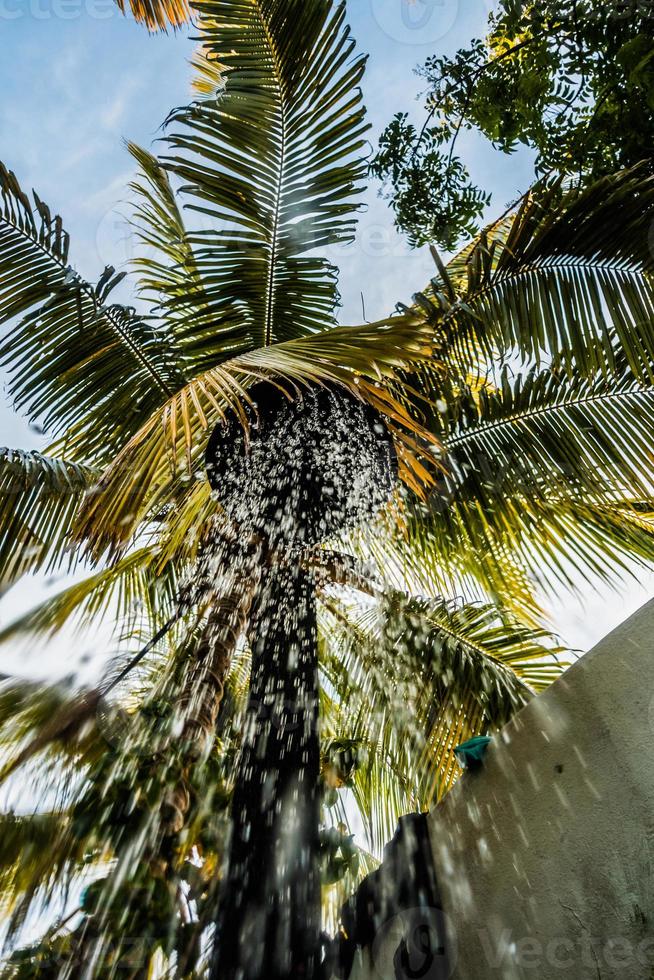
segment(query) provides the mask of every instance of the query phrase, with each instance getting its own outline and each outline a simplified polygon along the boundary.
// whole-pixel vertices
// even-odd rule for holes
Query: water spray
[[[216,950],[211,973],[212,980],[309,980],[320,976],[320,922],[321,908],[319,855],[320,789],[319,694],[315,580],[302,558],[307,551],[372,518],[391,496],[397,475],[397,464],[392,439],[381,415],[345,389],[325,387],[289,392],[268,381],[251,388],[247,430],[235,416],[214,430],[206,454],[207,473],[213,489],[228,514],[245,534],[262,538],[269,556],[254,604],[249,630],[252,659],[250,693],[232,808],[232,832],[217,924]]]

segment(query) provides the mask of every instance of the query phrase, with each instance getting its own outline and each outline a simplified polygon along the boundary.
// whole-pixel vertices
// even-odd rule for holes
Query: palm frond
[[[0,585],[7,587],[27,572],[51,568],[64,559],[74,517],[86,493],[92,489],[100,475],[99,471],[55,457],[37,453],[5,448],[0,450]]]
[[[95,621],[110,619],[123,634],[130,633],[142,622],[147,621],[147,630],[150,634],[171,617],[177,592],[177,578],[173,565],[161,566],[154,548],[145,547],[132,552],[114,565],[75,583],[42,603],[0,630],[0,643],[17,640],[21,636],[29,635],[49,637],[67,625],[73,625],[78,629],[91,625]]]
[[[97,691],[89,691],[65,700],[52,716],[43,720],[27,743],[13,753],[7,751],[7,745],[20,729],[19,725],[9,726],[9,738],[6,732],[2,733],[2,744],[8,757],[0,772],[0,783],[5,783],[16,771],[36,757],[53,750],[60,754],[67,754],[66,763],[60,767],[61,781],[65,784],[66,769],[82,767],[83,748],[97,751],[100,739],[97,718],[101,694]],[[45,688],[45,694],[48,701],[50,692]]]
[[[516,562],[545,589],[571,586],[575,578],[597,575],[609,581],[638,562],[654,560],[654,542],[649,525],[632,521],[630,506],[633,501],[640,508],[652,498],[652,414],[654,389],[624,368],[618,376],[605,377],[601,372],[593,381],[547,370],[514,377],[505,369],[497,387],[490,384],[477,390],[465,389],[449,399],[445,411],[434,418],[435,430],[446,451],[446,474],[427,503],[408,504],[406,547],[401,542],[403,528],[398,533],[399,548],[408,560],[440,568],[457,566],[467,556],[469,572],[495,595],[502,595],[507,587],[501,581],[503,569]]]
[[[296,397],[306,385],[332,384],[349,389],[379,410],[388,420],[396,442],[402,478],[417,490],[431,479],[428,466],[433,459],[433,438],[390,392],[388,385],[403,366],[431,359],[431,335],[426,323],[407,317],[395,318],[375,324],[340,328],[246,353],[197,377],[168,402],[127,445],[103,476],[98,493],[88,500],[79,520],[78,537],[88,540],[96,556],[106,548],[121,548],[148,513],[168,503],[180,481],[192,479],[197,471],[203,479],[202,457],[209,431],[229,412],[235,412],[247,427],[244,406],[250,402],[246,389],[255,381],[268,379],[284,388],[290,397]],[[181,460],[187,476],[178,469]]]
[[[496,540],[496,550],[471,554],[464,536],[453,537],[447,552],[439,551],[437,544],[441,539],[433,535],[433,528],[442,514],[442,506],[431,509],[437,495],[433,494],[428,501],[417,501],[409,495],[403,495],[395,509],[388,512],[385,521],[378,523],[374,534],[364,529],[349,538],[348,545],[350,550],[369,565],[386,590],[407,590],[413,594],[459,596],[470,602],[491,602],[515,614],[519,620],[534,627],[541,627],[547,620],[542,597],[538,595],[535,581],[520,557],[512,554],[501,539]]]
[[[83,434],[86,459],[114,448],[156,407],[180,386],[184,379],[173,359],[172,349],[162,332],[133,311],[108,300],[111,292],[124,277],[108,267],[95,287],[81,279],[68,262],[69,237],[61,222],[35,194],[34,208],[13,174],[0,165],[0,324],[10,324],[10,331],[0,346],[0,361],[9,368],[9,392],[17,408],[55,434],[71,431],[71,440]]]
[[[654,457],[652,449],[654,388],[641,382],[626,370],[620,378],[605,379],[602,375],[593,380],[545,371],[513,376],[505,369],[498,385],[462,392],[442,413],[443,431],[439,433],[447,453],[453,487],[473,478],[479,480],[479,498],[484,492],[505,499],[537,495],[578,496],[584,499],[615,499],[620,496],[646,496],[651,493]]]
[[[39,892],[46,900],[48,892],[54,893],[56,888],[75,866],[82,865],[88,842],[83,838],[77,838],[71,832],[70,816],[64,811],[20,816],[11,814],[0,814],[0,911],[5,917],[21,906],[26,907]],[[18,925],[22,917],[19,912],[18,918]]]
[[[190,9],[187,0],[128,0],[128,6],[136,22],[142,23],[151,31],[165,30],[169,25],[176,29],[188,22],[190,15]],[[124,13],[126,9],[126,0],[115,0],[119,8]]]
[[[211,49],[201,43],[197,47],[191,60],[194,71],[192,82],[193,90],[203,97],[209,96],[216,97],[222,92],[225,82],[225,66],[213,56]]]
[[[444,350],[450,348],[452,360],[478,367],[480,352],[487,358],[518,355],[524,363],[539,365],[545,363],[592,378],[615,370],[615,338],[634,376],[651,380],[654,374],[654,258],[650,243],[650,230],[654,214],[654,179],[643,166],[602,179],[585,190],[538,186],[526,197],[507,230],[505,221],[484,233],[475,244],[454,261],[448,279],[456,287],[451,295],[441,274],[434,280],[431,290],[415,298],[435,324]]]
[[[205,226],[188,234],[203,282],[200,303],[188,289],[196,308],[175,320],[174,333],[200,371],[247,347],[265,346],[333,326],[337,302],[336,269],[314,251],[353,239],[355,207],[367,168],[362,157],[366,128],[359,86],[366,59],[354,56],[354,43],[345,24],[345,5],[325,0],[207,0],[196,5],[201,51],[201,82],[209,96],[171,114],[166,139],[168,150],[160,161],[182,184],[180,191],[189,209],[205,218]],[[207,87],[207,73],[212,63],[216,68]],[[223,79],[218,92],[212,82]]]
[[[70,773],[80,774],[89,760],[101,754],[106,745],[102,730],[101,692],[94,690],[71,691],[66,684],[43,684],[12,679],[0,686],[0,782],[4,782],[20,767],[30,761],[29,777],[33,786],[44,782],[49,791],[56,790],[59,803],[68,796],[70,789]]]
[[[598,579],[614,585],[631,577],[637,579],[654,560],[654,541],[652,524],[638,519],[643,508],[652,509],[649,501],[601,503],[556,499],[545,501],[541,498],[537,503],[525,504],[522,499],[505,502],[495,515],[486,502],[460,500],[427,504],[409,501],[401,530],[386,544],[389,551],[399,552],[397,560],[409,570],[436,578],[449,565],[453,575],[477,584],[486,595],[500,599],[512,592],[516,568],[546,595],[559,594],[561,587],[578,595],[583,585],[596,586]]]
[[[132,260],[132,266],[138,277],[139,294],[170,324],[189,316],[199,316],[206,310],[208,301],[177,198],[167,172],[155,156],[133,143],[128,143],[128,149],[140,167],[137,176],[130,185],[136,199],[132,223],[137,241],[143,251]],[[194,336],[189,344],[179,337],[178,343],[197,371],[198,365],[205,361],[213,363],[206,349],[207,339],[212,344],[210,324],[205,335]]]
[[[182,485],[180,494],[175,497],[174,504],[162,513],[159,527],[156,532],[157,572],[169,563],[184,567],[190,567],[199,556],[201,546],[207,532],[212,526],[212,522],[220,511],[219,504],[214,500],[209,482],[205,480],[193,480]]]
[[[374,850],[388,839],[402,811],[426,808],[447,790],[459,773],[453,749],[469,737],[498,729],[537,691],[551,683],[562,671],[561,648],[549,632],[521,623],[515,616],[492,605],[457,605],[441,600],[409,598],[393,592],[379,605],[360,611],[328,599],[323,632],[323,662],[327,681],[341,710],[331,722],[341,726],[337,734],[358,740],[367,753],[367,764],[356,774],[355,791]]]

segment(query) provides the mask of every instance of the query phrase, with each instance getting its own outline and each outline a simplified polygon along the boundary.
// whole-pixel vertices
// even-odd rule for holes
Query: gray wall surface
[[[382,929],[373,949],[364,952],[355,971],[356,980],[440,980],[446,976],[459,980],[654,980],[654,605],[651,601],[576,664],[550,690],[527,706],[490,746],[483,769],[467,773],[430,817],[432,847],[440,885],[452,960],[449,967],[412,963],[413,970],[397,973],[392,960],[402,929],[420,926],[423,916],[410,913]]]

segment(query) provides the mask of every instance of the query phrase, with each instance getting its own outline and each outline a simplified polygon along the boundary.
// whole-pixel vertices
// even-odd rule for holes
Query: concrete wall
[[[420,912],[389,924],[372,949],[365,952],[355,972],[357,979],[394,980],[453,978],[457,980],[562,980],[654,980],[654,602],[648,604],[600,643],[544,695],[528,705],[492,744],[482,771],[467,773],[431,816],[431,840],[450,940],[451,965],[412,963],[412,971],[392,965],[402,927],[412,929],[422,921]]]

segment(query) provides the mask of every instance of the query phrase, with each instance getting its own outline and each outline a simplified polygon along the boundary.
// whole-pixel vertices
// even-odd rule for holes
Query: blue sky
[[[190,71],[188,61],[193,45],[185,35],[148,37],[142,29],[123,18],[109,0],[0,0],[0,25],[3,53],[0,71],[0,158],[62,215],[73,238],[71,258],[83,275],[93,279],[107,262],[119,265],[129,252],[120,215],[133,165],[121,142],[125,137],[150,147],[167,112],[190,98]],[[412,69],[433,52],[453,51],[484,27],[488,10],[488,0],[349,0],[350,17],[354,35],[370,57],[365,89],[373,140],[396,111],[407,110],[423,115],[417,98],[423,85]],[[433,267],[427,252],[412,253],[394,230],[390,212],[371,186],[356,245],[337,257],[343,269],[344,321],[360,320],[362,290],[368,316],[382,315],[426,283]],[[499,211],[529,184],[530,170],[526,153],[507,162],[468,136],[467,144],[474,143],[475,171],[495,193]],[[55,15],[63,9],[71,19],[63,20]]]
[[[62,216],[72,239],[71,260],[82,275],[94,280],[108,263],[121,267],[131,251],[125,224],[127,185],[134,169],[122,142],[126,137],[150,148],[169,109],[189,100],[191,42],[185,34],[151,36],[119,13],[110,0],[0,0],[0,159],[16,173],[24,187],[32,187]],[[412,70],[429,55],[452,52],[482,32],[492,0],[349,0],[350,21],[361,48],[371,54],[364,89],[372,129],[372,141],[396,111],[407,110],[422,118],[418,98],[422,83]],[[343,323],[362,319],[362,292],[368,319],[390,312],[398,300],[406,300],[429,280],[433,266],[427,250],[412,252],[393,228],[392,215],[373,187],[369,189],[356,243],[333,257],[342,271]],[[619,597],[583,586],[585,605],[567,597],[552,609],[555,623],[569,642],[584,649],[646,599],[647,591],[631,586]],[[498,213],[529,185],[530,157],[525,151],[508,158],[496,154],[479,139],[464,134],[459,149],[471,166],[474,180],[494,192],[493,212]],[[0,444],[30,448],[42,446],[42,439],[12,413],[5,394],[0,402]],[[32,587],[23,587],[0,603],[0,623],[12,618],[35,595]],[[3,667],[13,655],[0,653]]]

